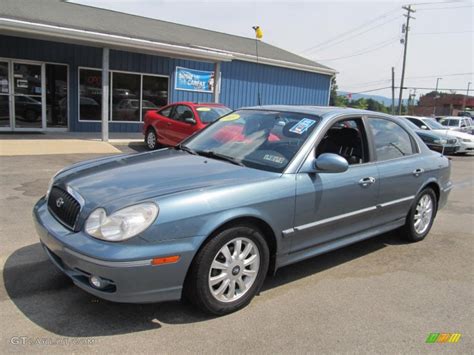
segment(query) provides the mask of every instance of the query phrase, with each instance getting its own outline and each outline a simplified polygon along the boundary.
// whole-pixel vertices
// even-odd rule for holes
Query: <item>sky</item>
[[[406,20],[402,7],[409,3],[388,0],[370,1],[273,1],[261,0],[257,1],[243,0],[234,1],[132,0],[74,0],[74,2],[213,30],[253,38],[255,34],[251,26],[260,25],[264,32],[264,41],[336,69],[339,90],[355,93],[366,92],[376,95],[391,96],[391,89],[380,89],[391,86],[391,66],[395,67],[396,86],[399,86],[403,60],[402,27]],[[455,93],[466,93],[468,82],[472,82],[471,87],[474,93],[474,2],[467,0],[420,0],[412,3],[412,8],[416,10],[410,23],[405,80],[405,86],[428,89],[405,90],[404,99],[412,92],[417,98],[435,87],[439,77],[439,90],[456,89]]]

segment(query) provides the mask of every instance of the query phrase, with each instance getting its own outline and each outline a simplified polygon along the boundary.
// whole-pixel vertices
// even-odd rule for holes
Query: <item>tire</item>
[[[159,146],[156,133],[154,129],[153,128],[149,128],[145,136],[145,143],[148,149],[150,150],[154,150],[158,148]]]
[[[237,225],[224,230],[211,238],[199,251],[192,264],[185,282],[184,293],[186,299],[205,312],[215,315],[222,315],[234,312],[248,305],[261,288],[267,274],[269,262],[269,248],[262,233],[256,228],[250,225]],[[241,253],[234,253],[239,244],[240,239]],[[223,252],[226,247],[229,252],[226,257]]]
[[[405,225],[401,229],[404,239],[410,242],[417,242],[423,240],[429,232],[436,216],[438,204],[437,203],[437,198],[435,192],[430,188],[424,188],[417,196],[407,216]],[[417,218],[419,210],[421,210],[423,218]],[[417,226],[414,224],[419,221]]]

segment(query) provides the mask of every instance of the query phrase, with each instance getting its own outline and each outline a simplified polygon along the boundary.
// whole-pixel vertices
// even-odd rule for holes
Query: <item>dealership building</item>
[[[257,105],[260,91],[260,104],[328,105],[330,85],[334,70],[310,60],[263,42],[258,43],[258,60],[256,56],[256,43],[253,39],[57,0],[30,1],[26,0],[1,0],[0,5],[0,131],[47,131],[63,130],[75,132],[103,132],[106,138],[108,132],[139,132],[145,111],[179,101],[204,102],[220,102],[232,108]]]

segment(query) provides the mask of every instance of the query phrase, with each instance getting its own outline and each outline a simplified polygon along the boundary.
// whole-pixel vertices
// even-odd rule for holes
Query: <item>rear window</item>
[[[215,121],[219,118],[227,114],[232,111],[230,108],[224,107],[215,107],[203,106],[199,106],[195,108],[198,113],[199,117],[203,123],[211,123]]]

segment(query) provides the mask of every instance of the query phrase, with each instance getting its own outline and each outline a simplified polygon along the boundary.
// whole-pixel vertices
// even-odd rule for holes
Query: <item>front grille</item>
[[[458,141],[455,139],[448,139],[447,142],[449,144],[454,144]]]
[[[58,220],[63,224],[73,230],[81,207],[78,201],[67,192],[57,187],[53,187],[50,192],[48,201],[48,205],[49,209]]]

